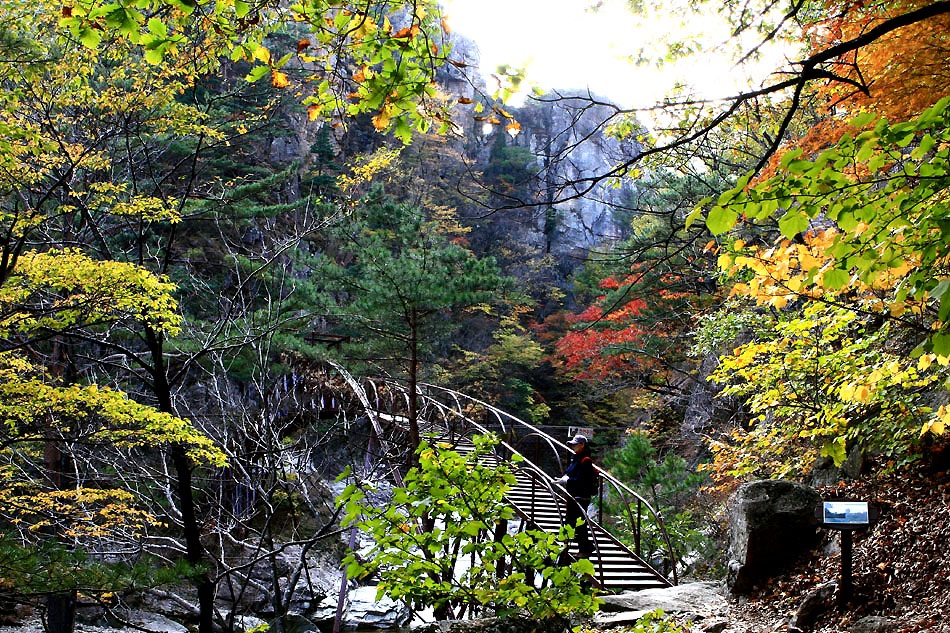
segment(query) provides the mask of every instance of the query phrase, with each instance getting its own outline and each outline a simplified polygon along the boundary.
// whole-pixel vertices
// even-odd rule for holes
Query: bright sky
[[[648,29],[639,25],[620,0],[606,0],[596,13],[586,9],[594,0],[442,0],[452,30],[475,41],[481,52],[481,66],[486,77],[501,64],[527,65],[528,79],[545,89],[588,88],[596,94],[609,97],[623,107],[648,106],[668,92],[678,78],[686,78],[705,97],[726,97],[738,91],[742,76],[722,55],[707,55],[679,68],[654,69],[637,67],[621,57],[634,55],[645,42],[671,30],[681,37],[688,28],[711,35],[718,41],[726,35],[725,26],[718,22],[679,24],[670,19],[650,22]]]

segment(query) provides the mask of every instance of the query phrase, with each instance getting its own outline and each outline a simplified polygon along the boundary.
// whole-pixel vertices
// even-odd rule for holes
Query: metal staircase
[[[493,455],[481,457],[492,465],[507,463],[516,476],[517,484],[505,494],[521,523],[519,529],[534,528],[556,533],[564,521],[567,503],[573,503],[556,482],[573,452],[566,444],[532,425],[486,403],[456,391],[429,384],[420,384],[415,409],[420,430],[432,440],[431,445],[446,443],[460,453],[470,452],[475,447],[468,438],[474,435],[492,433],[500,440]],[[595,552],[589,559],[596,569],[592,580],[603,590],[633,590],[671,586],[678,583],[674,554],[661,517],[644,498],[595,464],[600,489],[595,504],[601,509],[606,495],[620,505],[625,522],[624,531],[632,536],[633,546],[624,545],[602,525],[602,516],[588,516],[588,525]],[[396,381],[355,380],[346,375],[350,389],[357,395],[359,402],[338,403],[340,410],[361,411],[369,417],[380,449],[390,464],[406,464],[404,433],[410,409],[408,391]],[[648,525],[652,536],[651,552],[640,548],[647,547],[645,535]],[[392,473],[397,480],[401,478],[397,466]],[[576,547],[571,543],[571,554],[576,555]],[[661,567],[666,573],[659,572],[654,565]]]
[[[671,582],[618,540],[590,516],[588,524],[595,551],[590,560],[595,569],[594,580],[601,589],[615,590],[635,590],[671,586]],[[567,503],[572,503],[553,481],[549,481],[532,462],[521,462],[515,471],[517,484],[506,493],[506,498],[521,520],[520,530],[527,527],[556,533],[563,524]],[[471,443],[461,439],[455,443],[454,450],[461,454],[469,453],[475,448]],[[493,456],[488,458],[483,457],[481,461],[503,462],[503,457]],[[571,543],[570,548],[572,558],[577,556],[577,546]]]
[[[456,391],[429,384],[420,384],[417,406],[419,426],[431,437],[447,442],[460,452],[470,451],[474,446],[466,438],[477,434],[494,433],[500,440],[491,459],[510,462],[519,484],[507,493],[507,498],[523,525],[556,532],[563,523],[569,497],[556,483],[573,452],[566,444],[537,428],[489,404]],[[633,535],[633,548],[624,545],[601,525],[602,516],[587,518],[595,552],[589,559],[595,566],[594,580],[603,589],[631,590],[670,586],[678,583],[674,554],[661,517],[644,498],[595,464],[599,481],[598,508],[602,508],[606,494],[621,506],[627,532]],[[404,417],[408,412],[408,396],[399,383],[387,382],[370,384],[370,399],[389,421]],[[650,522],[653,534],[659,534],[662,551],[642,552],[644,528]],[[647,560],[660,560],[668,575],[658,572]],[[516,463],[511,461],[514,454],[522,458]],[[535,459],[527,457],[529,451]]]

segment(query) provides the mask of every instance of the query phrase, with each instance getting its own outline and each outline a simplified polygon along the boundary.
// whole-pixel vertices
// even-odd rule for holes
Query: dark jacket
[[[585,445],[584,451],[574,455],[571,462],[565,470],[565,474],[568,478],[565,487],[567,491],[572,497],[589,499],[595,494],[597,481],[589,447]]]

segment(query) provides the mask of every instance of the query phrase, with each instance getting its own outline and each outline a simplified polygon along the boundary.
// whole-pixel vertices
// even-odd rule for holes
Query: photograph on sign
[[[852,502],[830,501],[823,504],[823,517],[824,523],[831,524],[869,524],[869,508],[867,502]]]

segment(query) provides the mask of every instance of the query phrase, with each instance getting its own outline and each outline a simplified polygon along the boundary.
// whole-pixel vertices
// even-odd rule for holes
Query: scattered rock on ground
[[[156,633],[188,633],[188,628],[159,614],[149,613],[141,611],[132,611],[122,614],[122,619],[134,625],[130,627],[123,627],[119,625],[114,627],[102,624],[77,623],[75,627],[76,633],[142,633],[148,631]],[[0,627],[0,632],[16,631],[16,633],[44,633],[44,628],[41,620],[37,615],[32,618],[24,621],[14,629]]]
[[[748,593],[759,580],[770,577],[782,571],[804,552],[814,548],[819,542],[815,509],[821,501],[819,494],[808,486],[784,480],[764,480],[742,484],[729,503],[729,559],[726,583],[734,594]]]
[[[715,620],[711,622],[704,623],[701,629],[703,633],[721,633],[730,627],[730,620]]]
[[[867,616],[856,622],[851,629],[851,633],[887,633],[896,627],[897,622],[889,618],[878,616]]]
[[[566,619],[560,618],[551,618],[541,621],[528,618],[508,618],[504,619],[492,618],[485,619],[441,621],[412,628],[413,633],[569,633],[572,624]]]
[[[160,614],[141,611],[132,611],[124,614],[118,613],[119,617],[132,624],[135,628],[142,629],[155,633],[188,633],[187,627]]]
[[[244,633],[266,623],[264,619],[250,615],[235,615],[234,618],[233,629],[234,633]],[[230,612],[222,612],[222,616],[226,622]]]
[[[820,615],[827,611],[833,604],[837,588],[837,582],[828,582],[821,585],[806,595],[796,613],[791,619],[788,625],[788,630],[793,633],[806,631],[816,622]]]

